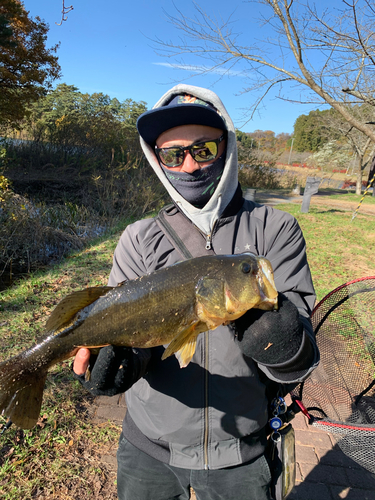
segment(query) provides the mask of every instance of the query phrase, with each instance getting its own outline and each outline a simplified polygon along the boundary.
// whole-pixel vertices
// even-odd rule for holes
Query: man
[[[318,363],[318,355],[309,318],[315,297],[305,253],[305,242],[296,220],[288,214],[243,199],[238,180],[236,137],[232,121],[219,98],[210,90],[179,84],[165,94],[153,109],[140,116],[137,123],[141,144],[147,158],[177,207],[191,223],[191,233],[199,231],[205,240],[205,248],[219,254],[236,254],[248,251],[265,256],[272,264],[279,297],[279,311],[251,310],[230,326],[222,326],[211,332],[199,335],[194,358],[186,368],[180,369],[174,356],[162,361],[163,346],[151,349],[103,348],[96,360],[91,358],[91,381],[84,382],[84,374],[89,362],[89,350],[83,349],[77,353],[74,369],[85,386],[94,393],[111,395],[126,391],[127,411],[118,450],[118,493],[121,500],[146,500],[189,499],[189,487],[194,487],[198,500],[265,500],[270,498],[269,487],[271,476],[265,455],[267,416],[267,401],[262,373],[272,380],[285,383],[303,381]],[[121,237],[115,252],[109,284],[114,285],[181,261],[181,255],[153,219],[145,219],[128,226]]]

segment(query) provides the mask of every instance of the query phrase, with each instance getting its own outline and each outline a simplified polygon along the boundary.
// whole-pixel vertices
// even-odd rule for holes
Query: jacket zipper
[[[209,334],[208,330],[205,334],[204,366],[205,370],[205,397],[204,420],[204,469],[209,471],[208,454],[209,430],[209,405],[208,396],[209,368]],[[217,221],[215,221],[210,234],[206,234],[206,243],[205,250],[211,250],[212,246],[212,237]]]
[[[200,229],[196,226],[195,226],[199,233],[205,238],[206,242],[205,249],[207,250],[211,250],[212,248],[212,237],[214,230],[214,229],[216,225],[217,221],[216,219],[212,228],[211,233],[207,234],[206,234]],[[181,209],[180,211],[184,217],[185,216],[188,221],[189,219],[184,213]],[[191,222],[195,223],[192,221],[190,219],[190,223]]]
[[[213,225],[210,233],[206,235],[205,236],[206,240],[206,244],[205,249],[207,250],[211,250],[212,248],[212,237],[214,233],[215,228],[217,224],[217,220],[216,219]],[[199,231],[199,228],[198,229]]]
[[[211,250],[212,246],[211,242],[212,238],[212,233],[207,235],[206,236],[206,244],[205,249],[207,250]]]
[[[209,374],[208,367],[209,369],[208,362],[208,354],[209,334],[208,330],[205,334],[204,364],[205,372],[205,380],[204,397],[205,401],[204,412],[204,469],[207,470],[209,469],[208,456],[208,451],[209,429],[209,419],[208,384]]]

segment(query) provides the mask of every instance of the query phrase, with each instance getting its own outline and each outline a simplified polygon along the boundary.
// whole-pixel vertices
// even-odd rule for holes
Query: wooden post
[[[301,212],[304,213],[308,213],[311,199],[311,196],[318,193],[318,189],[321,181],[321,177],[307,177],[306,180],[306,185],[304,191],[303,199],[302,201]]]

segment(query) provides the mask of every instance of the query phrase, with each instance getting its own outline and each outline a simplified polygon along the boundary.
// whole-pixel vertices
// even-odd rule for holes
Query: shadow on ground
[[[297,482],[295,487],[288,500],[375,500],[375,476],[360,466],[355,462],[346,456],[341,450],[337,444],[329,451],[319,458],[319,451],[315,449],[317,463],[309,463],[306,461],[297,463]],[[309,459],[312,461],[313,457]]]

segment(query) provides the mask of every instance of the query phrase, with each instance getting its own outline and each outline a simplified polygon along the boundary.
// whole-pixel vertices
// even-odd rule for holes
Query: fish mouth
[[[277,295],[273,298],[267,297],[261,289],[260,291],[260,296],[261,300],[257,306],[258,309],[267,310],[277,309],[278,302]]]
[[[277,309],[278,299],[278,294],[274,280],[273,271],[269,264],[261,257],[259,260],[259,270],[258,275],[259,291],[261,300],[258,307],[261,309],[271,310],[272,309]]]

